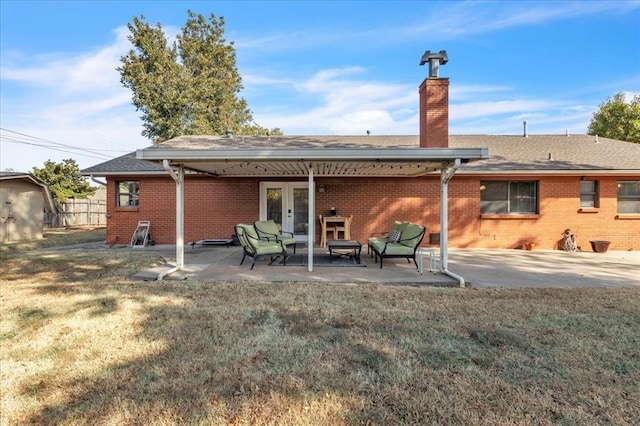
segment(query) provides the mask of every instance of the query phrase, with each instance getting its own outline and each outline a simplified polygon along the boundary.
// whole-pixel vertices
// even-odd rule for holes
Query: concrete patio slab
[[[461,275],[475,287],[504,287],[508,288],[531,287],[640,287],[640,251],[609,251],[605,253],[583,252],[569,252],[553,250],[537,250],[531,251],[519,250],[450,249],[449,269]]]
[[[484,249],[449,249],[449,270],[463,277],[467,283],[474,287],[501,287],[508,288],[531,287],[640,287],[640,251],[610,251],[603,253],[542,250],[537,251]],[[253,270],[249,270],[251,261],[246,259],[244,265],[239,265],[242,255],[240,247],[205,246],[185,249],[185,270],[175,273],[184,278],[203,281],[251,281],[282,282],[286,281],[309,282],[378,283],[444,286],[458,286],[457,281],[441,273],[418,272],[414,264],[402,259],[386,259],[382,270],[367,254],[362,255],[368,267],[337,267],[315,266],[313,271],[309,272],[306,266],[296,266],[268,265],[269,259],[259,260]],[[175,262],[175,245],[145,247],[159,253],[170,263]]]

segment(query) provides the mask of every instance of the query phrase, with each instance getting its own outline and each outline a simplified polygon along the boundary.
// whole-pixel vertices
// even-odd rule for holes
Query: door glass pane
[[[293,188],[294,224],[294,235],[308,235],[308,188]]]
[[[282,200],[283,192],[282,188],[267,188],[267,210],[266,208],[267,214],[266,220],[273,220],[276,224],[282,225],[283,220],[283,215]]]

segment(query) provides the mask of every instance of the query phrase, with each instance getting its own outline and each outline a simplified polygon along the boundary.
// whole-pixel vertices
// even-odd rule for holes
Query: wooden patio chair
[[[344,223],[335,227],[334,235],[334,239],[340,239],[340,233],[342,232],[344,241],[345,240],[350,240],[350,229],[353,218],[353,215],[351,215],[346,218]]]

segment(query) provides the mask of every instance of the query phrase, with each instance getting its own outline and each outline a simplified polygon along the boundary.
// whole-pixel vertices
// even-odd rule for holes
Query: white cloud
[[[131,92],[120,85],[119,74],[116,70],[121,55],[127,52],[129,47],[125,28],[118,28],[112,43],[94,50],[73,55],[59,53],[24,58],[14,53],[2,66],[2,128],[87,150],[101,150],[113,157],[120,155],[124,152],[147,146],[151,143],[140,136],[142,127],[139,115],[131,104]],[[82,155],[80,151],[63,152],[30,145],[19,144],[9,141],[4,133],[1,146],[2,169],[9,167],[21,171],[27,171],[49,159],[59,161],[64,158],[76,158],[81,167],[87,167],[104,160],[102,156]]]
[[[305,51],[317,46],[365,46],[373,40],[378,44],[395,43],[402,41],[412,42],[421,37],[428,37],[431,43],[459,39],[473,35],[495,32],[512,28],[532,26],[584,16],[607,13],[624,14],[639,8],[640,1],[581,1],[543,2],[525,1],[516,2],[492,1],[466,1],[464,2],[439,2],[435,8],[430,2],[415,2],[411,7],[413,17],[408,17],[402,22],[398,22],[398,17],[394,15],[388,20],[381,18],[372,26],[367,23],[366,28],[357,24],[345,25],[328,23],[321,29],[292,31],[252,34],[246,31],[230,34],[237,49],[251,55],[256,52],[263,56],[266,52],[280,51]]]
[[[417,134],[419,130],[419,96],[415,85],[394,84],[367,79],[367,70],[362,68],[322,69],[305,79],[297,80],[289,78],[270,79],[266,76],[259,81],[255,80],[251,83],[277,86],[280,92],[295,92],[295,99],[311,99],[310,106],[283,101],[277,106],[266,104],[253,111],[257,122],[266,127],[279,127],[287,134],[364,134],[368,129],[374,134]],[[522,120],[530,121],[530,133],[564,133],[567,129],[572,133],[584,133],[593,110],[590,106],[555,98],[541,99],[529,96],[516,96],[508,86],[482,85],[457,85],[450,88],[450,134],[471,134],[485,133],[494,134],[511,134],[521,132]],[[263,87],[255,90],[269,91]]]

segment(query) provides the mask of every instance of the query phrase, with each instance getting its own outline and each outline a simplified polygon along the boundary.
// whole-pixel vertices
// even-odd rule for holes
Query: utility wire
[[[130,151],[120,150],[97,150],[82,148],[45,139],[14,131],[9,129],[0,128],[0,130],[28,138],[27,140],[17,137],[0,136],[0,141],[11,143],[30,145],[74,154],[79,154],[78,151],[83,155],[91,158],[102,159],[110,159],[115,157],[111,155],[105,154],[99,151],[110,152],[120,152],[125,153]],[[34,141],[43,142],[45,143],[38,143]],[[73,150],[75,151],[69,151],[69,149]],[[96,157],[97,155],[101,157]]]
[[[62,152],[74,154],[79,154],[87,157],[101,160],[112,158],[114,157],[103,154],[98,154],[102,156],[92,155],[69,150],[57,147],[45,145],[43,144],[31,143],[23,141],[18,141],[6,140],[6,138],[0,138],[0,142],[4,142],[15,143],[19,144],[30,145]]]

